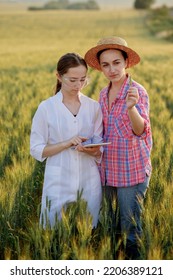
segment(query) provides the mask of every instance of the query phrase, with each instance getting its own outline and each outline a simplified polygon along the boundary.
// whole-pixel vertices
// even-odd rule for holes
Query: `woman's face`
[[[87,70],[85,66],[81,65],[80,66],[69,68],[69,70],[63,75],[58,78],[60,79],[62,84],[61,89],[67,92],[76,93],[80,91],[85,85],[87,81]]]
[[[127,59],[125,60],[121,52],[122,51],[111,49],[110,50],[106,50],[100,54],[100,64],[102,72],[103,72],[107,79],[111,81],[112,82],[117,82],[124,78],[126,74],[125,69],[127,66]]]

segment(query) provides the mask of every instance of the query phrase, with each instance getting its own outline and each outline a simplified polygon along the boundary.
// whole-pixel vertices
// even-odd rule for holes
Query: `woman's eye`
[[[122,61],[118,59],[118,60],[113,61],[113,64],[116,65],[123,63],[122,62]]]

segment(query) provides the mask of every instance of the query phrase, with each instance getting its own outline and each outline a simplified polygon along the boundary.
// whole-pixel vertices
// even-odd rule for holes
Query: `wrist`
[[[101,151],[99,150],[100,151],[96,151],[94,155],[94,156],[98,158],[99,157],[101,156]]]
[[[62,147],[65,149],[70,148],[72,146],[70,142],[69,141],[66,141],[62,142]]]
[[[127,108],[128,112],[134,111],[136,107],[135,106],[134,104],[132,107],[129,107]]]

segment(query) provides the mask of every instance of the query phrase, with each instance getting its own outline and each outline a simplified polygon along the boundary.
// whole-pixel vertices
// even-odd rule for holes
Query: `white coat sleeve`
[[[39,106],[33,118],[32,123],[30,138],[30,154],[37,160],[42,162],[43,161],[47,158],[42,157],[43,150],[48,143],[48,130],[47,111],[43,101]]]
[[[102,142],[103,138],[102,139],[103,135],[103,118],[101,108],[99,103],[96,103],[97,106],[96,111],[95,119],[94,132],[94,136],[92,141],[93,143],[97,143]],[[100,163],[102,159],[103,152],[104,150],[102,146],[100,147],[101,155],[99,158],[97,156],[95,159],[97,163]]]

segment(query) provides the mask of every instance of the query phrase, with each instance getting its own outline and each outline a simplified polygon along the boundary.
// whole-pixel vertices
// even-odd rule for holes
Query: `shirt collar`
[[[124,81],[122,86],[117,96],[117,99],[125,99],[127,94],[127,91],[131,85],[131,78],[129,74],[126,74],[126,78],[125,81]],[[108,98],[108,94],[111,86],[111,82],[110,82],[106,89],[106,95]]]
[[[62,93],[60,89],[59,93],[58,91],[56,95],[58,100],[62,102],[63,98],[63,94]],[[81,103],[82,103],[82,99],[83,95],[80,91],[78,94],[78,96]]]

